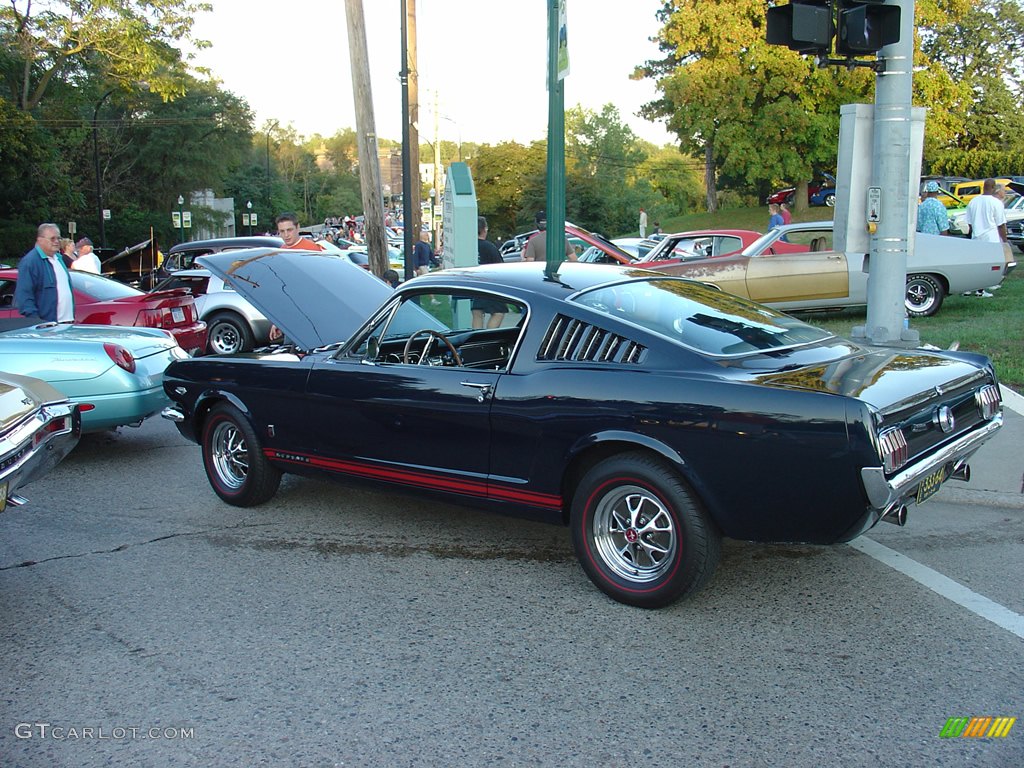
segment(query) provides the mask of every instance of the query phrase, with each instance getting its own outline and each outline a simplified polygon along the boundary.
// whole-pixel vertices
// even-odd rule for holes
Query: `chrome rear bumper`
[[[1003,415],[1000,411],[989,421],[981,427],[960,437],[923,461],[906,467],[889,479],[885,477],[883,467],[868,467],[861,470],[862,482],[870,507],[885,514],[895,506],[913,501],[913,495],[921,481],[948,464],[952,465],[948,477],[952,477],[981,446],[1003,426]]]

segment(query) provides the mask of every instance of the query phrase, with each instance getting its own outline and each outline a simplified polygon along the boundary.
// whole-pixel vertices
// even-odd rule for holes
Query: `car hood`
[[[259,310],[291,340],[304,349],[311,349],[347,339],[393,292],[389,285],[349,260],[332,254],[283,249],[263,248],[203,255],[195,261],[222,279]]]

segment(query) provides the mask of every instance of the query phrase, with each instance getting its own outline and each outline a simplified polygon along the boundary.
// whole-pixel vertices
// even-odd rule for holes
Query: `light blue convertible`
[[[169,403],[162,389],[163,372],[171,362],[188,356],[168,332],[158,329],[93,325],[76,325],[51,323],[35,324],[26,319],[0,320],[0,370],[10,373],[31,376],[47,382],[80,406],[83,432],[98,431],[124,425],[137,425]]]

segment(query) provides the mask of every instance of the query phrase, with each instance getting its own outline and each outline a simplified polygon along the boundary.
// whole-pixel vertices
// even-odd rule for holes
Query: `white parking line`
[[[856,540],[849,542],[849,546],[908,576],[939,595],[958,604],[979,616],[1011,632],[1024,640],[1024,616],[1017,613],[973,591],[959,583],[924,565],[908,557],[862,535]]]

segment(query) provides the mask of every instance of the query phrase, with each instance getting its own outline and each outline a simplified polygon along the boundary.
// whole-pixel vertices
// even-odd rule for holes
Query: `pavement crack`
[[[154,544],[172,539],[211,535],[228,531],[278,526],[277,522],[255,523],[249,523],[243,522],[232,525],[189,531],[172,533],[139,542],[124,543],[112,548],[60,555],[38,560],[26,560],[18,563],[6,565],[0,565],[0,572],[21,568],[36,566],[56,561],[75,559],[92,556],[118,553],[134,548]]]

